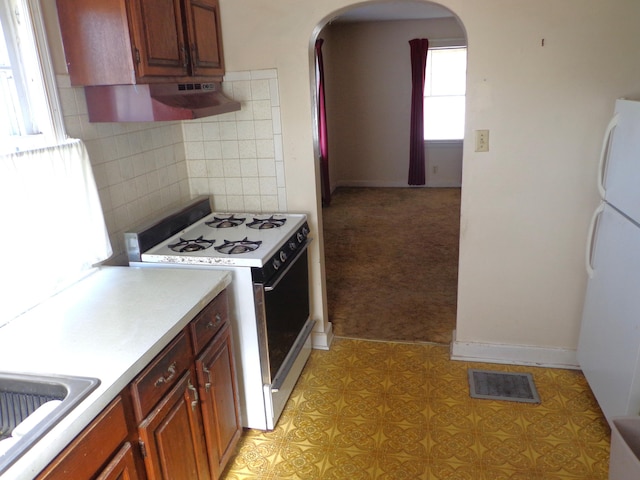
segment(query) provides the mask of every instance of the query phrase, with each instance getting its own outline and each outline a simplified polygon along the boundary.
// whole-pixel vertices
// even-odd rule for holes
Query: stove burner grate
[[[194,252],[204,250],[212,246],[216,241],[205,239],[201,236],[195,239],[186,239],[180,238],[180,241],[178,243],[167,245],[170,249],[176,252]]]
[[[265,229],[278,228],[282,226],[286,223],[287,218],[275,218],[273,214],[271,217],[264,219],[254,218],[252,222],[247,224],[247,227],[257,229]]]
[[[222,245],[214,247],[218,252],[228,254],[241,254],[253,251],[259,248],[262,242],[263,241],[249,241],[246,236],[243,240],[233,241],[224,240],[224,242]]]
[[[242,224],[247,219],[243,218],[238,218],[233,215],[226,217],[220,217],[214,216],[213,220],[205,222],[205,224],[213,228],[229,228],[236,227]]]

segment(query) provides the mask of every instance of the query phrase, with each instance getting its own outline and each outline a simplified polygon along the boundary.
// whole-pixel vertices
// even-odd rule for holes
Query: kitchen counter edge
[[[132,267],[101,267],[90,275],[0,328],[0,339],[3,343],[3,354],[0,358],[0,371],[16,371],[24,373],[74,375],[100,378],[99,386],[5,472],[0,476],[1,480],[21,480],[32,479],[60,453],[202,309],[231,283],[231,275],[229,271],[213,270],[137,268]]]

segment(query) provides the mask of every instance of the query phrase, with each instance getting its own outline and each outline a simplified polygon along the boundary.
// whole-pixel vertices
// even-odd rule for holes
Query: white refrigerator
[[[640,415],[640,101],[616,100],[614,115],[606,131],[601,154],[598,183],[602,201],[593,216],[586,255],[587,270],[589,275],[577,354],[580,365],[593,392],[609,423],[614,416]]]

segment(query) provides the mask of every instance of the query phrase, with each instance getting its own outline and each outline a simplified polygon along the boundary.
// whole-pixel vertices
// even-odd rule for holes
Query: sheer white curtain
[[[58,146],[0,156],[0,250],[2,257],[0,268],[3,289],[0,304],[0,326],[87,274],[95,264],[111,257],[112,251],[88,155],[84,144],[79,140],[71,140]]]

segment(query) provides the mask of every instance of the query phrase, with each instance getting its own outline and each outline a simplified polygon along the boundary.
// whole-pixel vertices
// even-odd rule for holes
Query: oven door
[[[307,244],[296,253],[296,257],[288,264],[285,270],[266,283],[254,283],[254,291],[256,303],[256,312],[263,377],[263,384],[271,386],[272,391],[278,391],[286,378],[313,329],[314,323],[309,317],[309,293]]]

